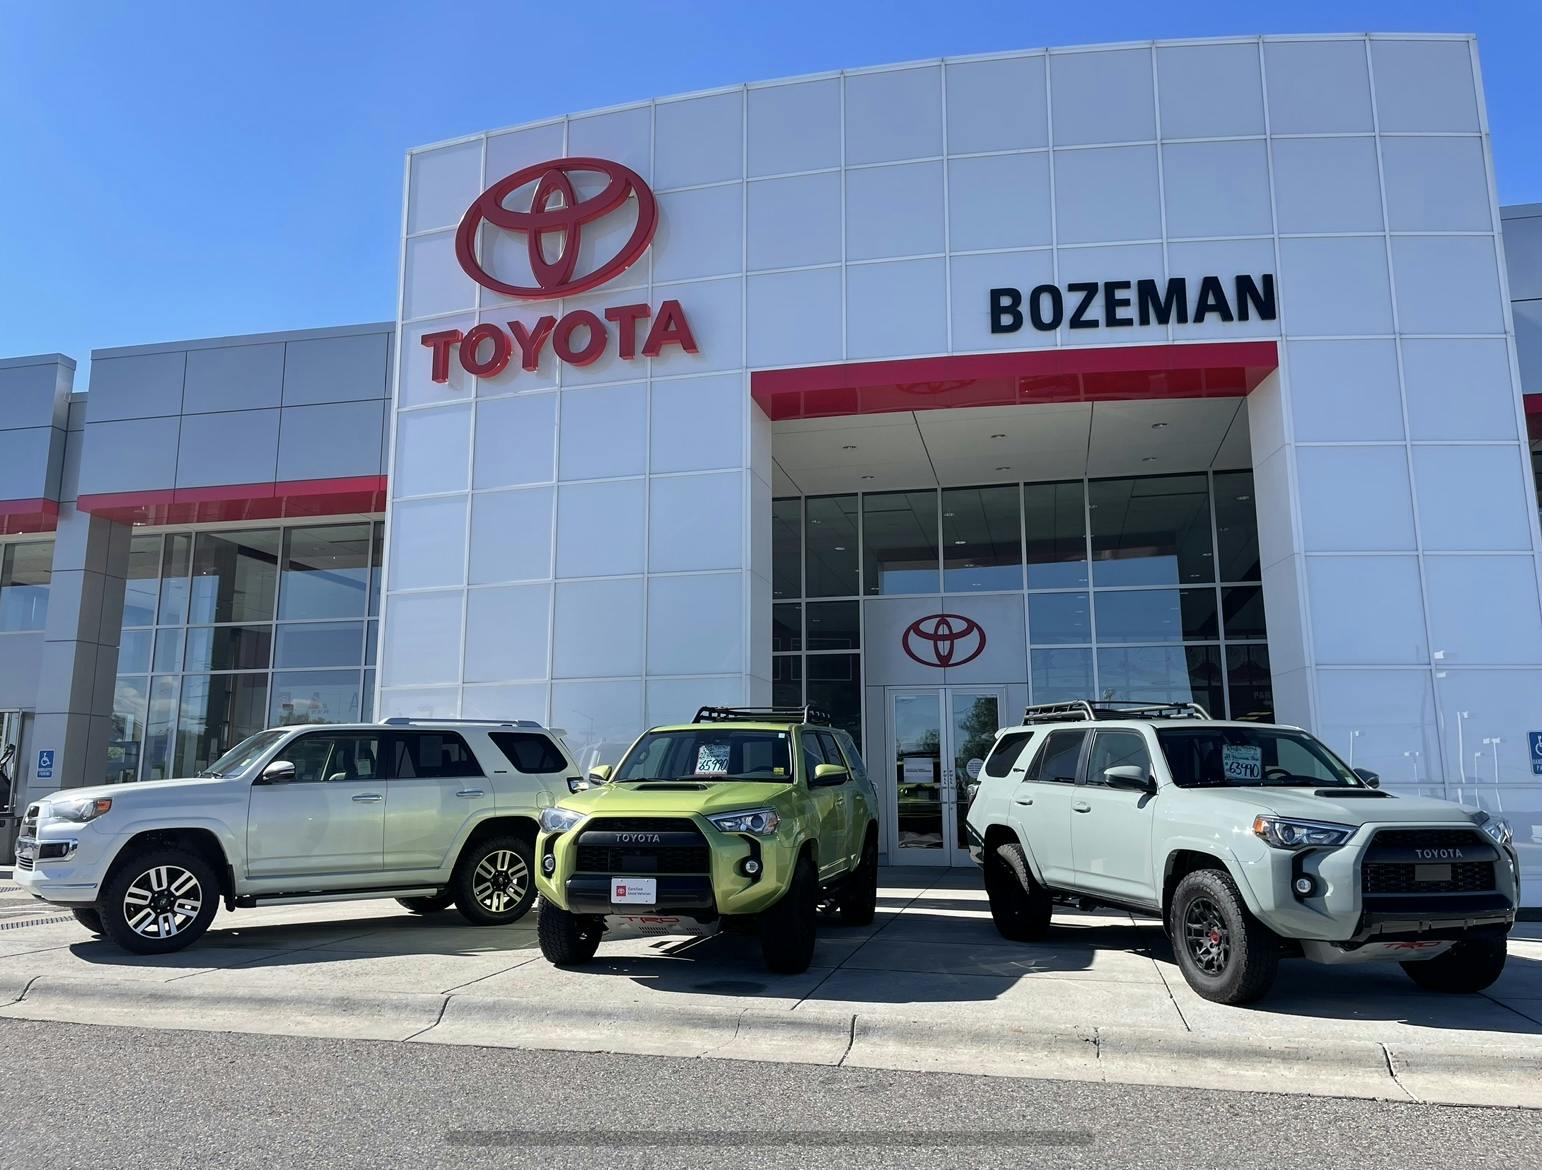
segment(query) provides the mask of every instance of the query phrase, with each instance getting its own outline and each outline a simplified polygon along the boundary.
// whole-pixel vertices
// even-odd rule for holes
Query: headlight
[[[539,819],[541,830],[551,833],[564,833],[584,819],[584,814],[554,806],[542,809]]]
[[[78,823],[84,823],[93,820],[109,811],[112,806],[112,798],[76,798],[49,802],[48,815],[53,818]]]
[[[1513,840],[1513,829],[1508,820],[1502,817],[1492,817],[1485,814],[1479,814],[1484,819],[1475,818],[1475,821],[1485,834],[1489,835],[1497,844],[1503,847],[1509,846]]]
[[[1330,847],[1344,844],[1355,833],[1355,827],[1334,823],[1259,815],[1253,821],[1253,833],[1275,848],[1294,850],[1315,847]]]
[[[731,833],[746,833],[758,836],[770,835],[775,831],[780,819],[778,813],[774,809],[765,808],[710,816],[708,820],[721,831]]]

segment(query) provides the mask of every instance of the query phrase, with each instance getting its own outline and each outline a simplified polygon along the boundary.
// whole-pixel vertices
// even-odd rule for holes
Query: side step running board
[[[250,895],[239,897],[235,900],[237,907],[251,908],[255,906],[382,899],[387,898],[430,897],[443,892],[443,886],[428,886],[331,892],[317,891],[313,892],[269,895]]]

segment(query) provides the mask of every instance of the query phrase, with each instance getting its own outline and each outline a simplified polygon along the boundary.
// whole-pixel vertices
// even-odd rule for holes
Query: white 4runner
[[[187,946],[206,931],[221,901],[230,909],[268,904],[392,897],[417,914],[454,906],[474,925],[503,925],[524,916],[534,899],[533,848],[540,810],[586,784],[559,736],[529,721],[492,722],[389,719],[380,724],[283,727],[260,732],[234,747],[197,777],[58,791],[26,807],[18,844],[14,881],[37,898],[70,908],[82,924],[133,952],[164,953]]]
[[[1495,982],[1506,961],[1506,938],[1516,913],[1520,875],[1510,827],[1504,820],[1447,801],[1383,793],[1375,774],[1346,766],[1321,742],[1297,727],[1213,720],[1195,704],[1153,705],[1081,701],[1028,708],[1023,725],[1001,730],[985,763],[968,817],[972,853],[983,865],[993,919],[1005,938],[1038,938],[1050,927],[1052,900],[1056,895],[1161,916],[1186,981],[1203,997],[1225,1003],[1248,1003],[1269,989],[1281,955],[1296,954],[1325,964],[1397,959],[1414,982],[1430,990],[1473,993]]]

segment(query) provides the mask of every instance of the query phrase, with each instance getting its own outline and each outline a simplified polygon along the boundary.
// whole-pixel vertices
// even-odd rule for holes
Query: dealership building
[[[0,360],[0,714],[17,800],[62,786],[186,775],[262,726],[404,715],[535,719],[562,729],[580,761],[612,760],[647,725],[688,719],[702,703],[816,704],[857,734],[884,802],[883,850],[893,863],[960,863],[960,792],[991,733],[1031,703],[1085,697],[1200,702],[1214,715],[1302,724],[1395,791],[1442,792],[1508,815],[1534,872],[1542,865],[1542,766],[1528,735],[1542,730],[1542,539],[1536,483],[1542,437],[1542,205],[1498,207],[1476,44],[1470,37],[1396,34],[1140,43],[950,59],[752,84],[552,119],[411,151],[407,163],[395,322],[94,351],[86,389],[62,354]]]

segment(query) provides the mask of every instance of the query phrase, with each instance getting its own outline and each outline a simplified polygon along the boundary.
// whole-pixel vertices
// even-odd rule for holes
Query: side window
[[[453,732],[408,732],[396,734],[393,757],[395,762],[395,776],[401,778],[445,778],[472,777],[480,775],[480,766],[461,736]]]
[[[1027,779],[1036,781],[1071,784],[1075,782],[1077,766],[1087,732],[1083,730],[1063,730],[1049,733],[1031,768]]]
[[[814,732],[805,730],[801,735],[802,751],[806,781],[813,781],[815,770],[819,764],[826,762],[823,751]]]
[[[526,774],[538,774],[564,772],[568,771],[568,765],[560,749],[546,735],[524,732],[491,732],[489,736],[516,771]]]
[[[843,751],[847,764],[855,778],[861,781],[867,781],[867,772],[865,764],[850,734],[838,729],[835,733],[836,739]]]
[[[825,762],[846,766],[846,762],[842,755],[833,733],[821,731],[817,735]]]
[[[1004,734],[997,740],[983,767],[983,771],[986,776],[994,778],[1004,778],[1008,776],[1018,761],[1026,744],[1032,739],[1033,731],[1016,731]]]
[[[1088,784],[1104,785],[1103,772],[1109,768],[1121,766],[1140,766],[1148,776],[1151,772],[1151,760],[1144,739],[1138,732],[1126,731],[1098,731],[1095,736],[1089,759],[1086,780]]]
[[[282,750],[277,758],[286,759],[296,766],[295,783],[340,782],[378,779],[382,777],[383,762],[379,737],[370,733],[335,734],[316,733],[299,737]]]

